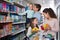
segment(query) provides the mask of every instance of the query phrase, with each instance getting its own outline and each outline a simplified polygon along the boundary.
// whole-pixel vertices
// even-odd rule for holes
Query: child
[[[39,12],[41,8],[41,5],[39,4],[34,4],[33,8],[34,12],[34,13],[33,17],[35,17],[39,20],[38,21],[40,25],[41,16],[41,13]]]
[[[55,36],[56,34],[59,30],[59,24],[56,16],[54,12],[51,8],[46,8],[43,10],[43,14],[46,19],[45,19],[44,23],[47,24],[48,24],[48,28],[45,29],[49,31],[47,32],[50,33]]]
[[[37,30],[33,31],[32,29],[37,28],[38,29],[39,28],[37,24],[38,24],[38,22],[37,18],[31,18],[30,27],[28,29],[27,36],[29,37],[32,33],[33,32],[37,32],[39,30],[35,31]]]
[[[28,10],[21,14],[26,14],[27,12],[27,24],[29,24],[30,20],[33,16],[34,13],[33,8],[33,4],[29,4],[29,10]]]

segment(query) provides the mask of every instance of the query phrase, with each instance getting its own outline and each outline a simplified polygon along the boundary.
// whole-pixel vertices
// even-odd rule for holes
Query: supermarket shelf
[[[9,35],[15,35],[26,30],[27,29],[23,29],[23,30],[20,31],[20,30],[16,32],[12,32],[8,34],[0,36],[0,38],[2,38]]]
[[[27,15],[23,13],[21,13],[17,14],[19,13],[13,11],[9,11],[5,12],[1,10],[0,13],[0,14],[5,15],[9,14],[10,13],[16,15]]]
[[[26,8],[24,6],[15,2],[13,2],[13,4],[21,8]]]
[[[17,14],[20,15],[25,15],[27,14],[21,13]]]
[[[5,11],[0,11],[0,14],[5,15],[9,14],[10,12],[10,14],[19,15],[27,15],[25,14],[20,13],[18,14],[17,12],[11,11],[3,12]]]
[[[13,33],[8,33],[10,34],[0,36],[0,38],[2,38],[12,34]]]
[[[9,4],[13,5],[13,3],[5,1],[6,0],[0,0],[0,4],[1,2],[5,2]]]
[[[17,12],[7,11],[8,12],[0,11],[0,15],[1,14],[5,15],[9,13],[15,14],[19,14]]]
[[[15,35],[22,32],[26,30],[27,29],[22,29],[21,31],[19,30],[15,32],[12,32],[12,35]]]
[[[12,5],[15,5],[21,8],[26,8],[24,6],[15,2],[10,3],[12,2],[8,2],[4,0],[0,0],[0,4],[1,2],[5,2]]]
[[[0,12],[9,13],[17,13],[13,11],[5,11],[7,12],[2,11]]]
[[[10,11],[10,13],[16,13],[18,12],[14,12]]]
[[[5,15],[9,14],[7,13],[9,12],[4,12],[0,11],[0,14]]]
[[[11,35],[15,35],[22,32],[26,30],[27,29],[22,29],[24,30],[19,31],[21,30],[18,31],[9,33],[10,34],[0,36],[0,38],[7,37],[5,36]]]
[[[0,0],[0,4],[1,2],[5,2],[12,5],[15,5],[21,8],[26,8],[24,6],[15,2],[10,3],[12,2],[8,2],[4,0]]]
[[[26,23],[25,21],[21,21],[21,22],[12,23],[15,24]]]
[[[11,21],[0,21],[0,24],[11,23],[13,22]]]
[[[11,14],[22,15],[26,15],[26,14],[15,12],[13,11],[3,12],[4,11],[0,12],[0,13],[4,14],[2,13],[6,14],[11,13]]]

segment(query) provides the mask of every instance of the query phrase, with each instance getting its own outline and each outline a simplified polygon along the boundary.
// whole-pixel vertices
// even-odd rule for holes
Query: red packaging
[[[3,8],[3,12],[6,12],[6,3],[4,1],[2,4]]]
[[[44,28],[45,27],[41,26],[41,29],[44,30]]]

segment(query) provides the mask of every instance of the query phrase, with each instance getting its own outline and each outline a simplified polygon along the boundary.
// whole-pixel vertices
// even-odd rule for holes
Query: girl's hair
[[[49,14],[51,18],[57,18],[57,16],[56,16],[54,11],[50,8],[46,8],[42,11],[45,13],[48,13]]]
[[[30,23],[31,28],[34,28],[34,24],[32,22],[37,18],[31,18]],[[36,23],[36,27],[39,28],[37,24]]]

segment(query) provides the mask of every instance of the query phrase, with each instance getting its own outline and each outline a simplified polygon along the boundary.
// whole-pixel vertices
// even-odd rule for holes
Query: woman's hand
[[[51,26],[49,25],[48,24],[47,30],[51,30]]]
[[[45,28],[45,31],[51,30],[51,28],[49,24],[48,27]]]

